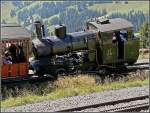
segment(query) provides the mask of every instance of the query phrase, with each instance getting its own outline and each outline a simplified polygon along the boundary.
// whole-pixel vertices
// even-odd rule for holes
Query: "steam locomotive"
[[[118,18],[114,19],[99,18],[92,21],[87,22],[86,27],[87,28],[83,31],[70,33],[66,33],[66,27],[63,25],[59,25],[55,27],[55,36],[45,37],[44,26],[40,21],[36,21],[35,23],[37,38],[32,41],[32,48],[35,59],[30,62],[30,69],[34,70],[35,73],[39,75],[50,74],[54,75],[71,73],[79,70],[83,72],[93,71],[97,71],[106,69],[106,67],[111,67],[115,68],[123,66],[127,64],[134,64],[138,58],[139,52],[139,39],[133,35],[133,25],[125,19]]]
[[[55,26],[55,36],[51,36],[47,37],[45,35],[44,25],[39,21],[34,22],[36,33],[36,38],[31,41],[31,34],[26,31],[22,26],[18,25],[2,25],[1,28],[2,32],[1,33],[2,41],[0,42],[2,47],[2,51],[1,58],[3,59],[9,55],[5,55],[5,51],[9,51],[11,47],[13,51],[11,54],[15,60],[8,64],[2,64],[1,69],[1,75],[2,81],[7,80],[13,79],[14,80],[27,78],[31,75],[29,72],[33,71],[33,75],[43,76],[47,74],[56,77],[59,75],[66,75],[80,71],[81,72],[98,72],[100,73],[109,68],[116,68],[134,64],[137,60],[139,55],[139,38],[134,36],[133,25],[128,21],[124,19],[120,18],[111,19],[103,18],[96,18],[86,23],[86,27],[84,31],[75,32],[71,33],[66,33],[66,27],[63,25],[59,25]],[[20,51],[25,52],[20,56],[24,56],[24,60],[21,61],[18,57],[20,55]],[[34,57],[30,59],[29,55],[30,49]],[[17,47],[23,48],[21,50]]]

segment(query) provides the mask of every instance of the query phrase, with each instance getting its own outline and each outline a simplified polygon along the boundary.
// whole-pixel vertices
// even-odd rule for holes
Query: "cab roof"
[[[101,32],[107,32],[120,30],[124,29],[128,29],[131,28],[132,30],[133,26],[132,23],[122,18],[116,18],[112,19],[109,19],[109,22],[104,24],[98,23],[97,22],[97,21],[88,22],[88,23],[86,24],[91,25],[93,26]]]
[[[24,39],[31,38],[31,34],[23,27],[17,24],[1,24],[1,39],[4,40],[17,39],[21,39],[19,40]]]

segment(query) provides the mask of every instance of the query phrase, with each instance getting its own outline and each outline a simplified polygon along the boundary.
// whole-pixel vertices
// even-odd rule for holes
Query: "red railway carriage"
[[[24,78],[28,77],[28,67],[29,61],[28,63],[29,55],[29,51],[30,45],[31,35],[26,29],[19,25],[13,24],[5,24],[1,25],[1,65],[1,79],[4,80],[17,79]]]

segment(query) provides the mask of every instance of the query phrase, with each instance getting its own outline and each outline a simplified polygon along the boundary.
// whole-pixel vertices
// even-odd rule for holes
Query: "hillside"
[[[90,10],[96,11],[100,11],[104,9],[107,9],[105,10],[111,14],[113,12],[128,13],[129,11],[134,9],[136,11],[141,11],[145,14],[148,14],[149,10],[148,1],[137,1],[139,2],[135,1],[129,1],[128,4],[122,3],[124,2],[118,3],[108,3],[104,5],[102,4],[94,4],[94,5],[89,7]]]
[[[3,2],[1,5],[1,22],[13,23],[15,22],[20,24],[31,30],[31,16],[33,19],[33,21],[38,20],[42,20],[46,26],[46,31],[47,35],[50,35],[54,28],[50,26],[61,23],[65,24],[67,27],[67,32],[72,32],[81,30],[85,27],[83,27],[88,19],[99,16],[102,16],[108,14],[110,18],[114,18],[119,17],[125,18],[132,22],[135,26],[135,31],[137,32],[144,21],[148,20],[148,13],[149,9],[148,5],[148,1],[134,1],[122,2],[124,1],[118,2],[114,2],[110,1],[105,3],[104,1],[87,1],[83,2],[79,1],[80,2],[74,1],[73,2],[67,1],[28,1],[30,2],[24,1],[6,1],[8,2]]]
[[[15,6],[10,2],[5,3],[1,4],[1,23],[3,19],[4,20],[7,22],[17,22],[16,18],[14,16],[14,18],[10,16],[10,13],[12,9],[15,9]]]

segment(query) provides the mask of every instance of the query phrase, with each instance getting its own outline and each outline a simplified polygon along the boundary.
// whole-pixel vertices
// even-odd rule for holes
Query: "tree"
[[[148,25],[149,25],[148,21],[145,21],[141,27],[140,30],[141,39],[143,43],[143,48],[148,47],[149,40],[148,37]]]
[[[12,1],[12,4],[17,7],[20,8],[24,7],[23,6],[23,2],[21,1]]]
[[[12,9],[10,13],[11,18],[12,17],[15,17],[16,15],[16,11]]]
[[[145,21],[141,27],[140,32],[141,36],[147,37],[148,39],[148,22],[146,20],[146,23]]]
[[[106,15],[107,14],[107,10],[105,9],[106,8],[102,9],[102,15]]]
[[[4,24],[6,24],[6,21],[3,19],[1,23]]]

